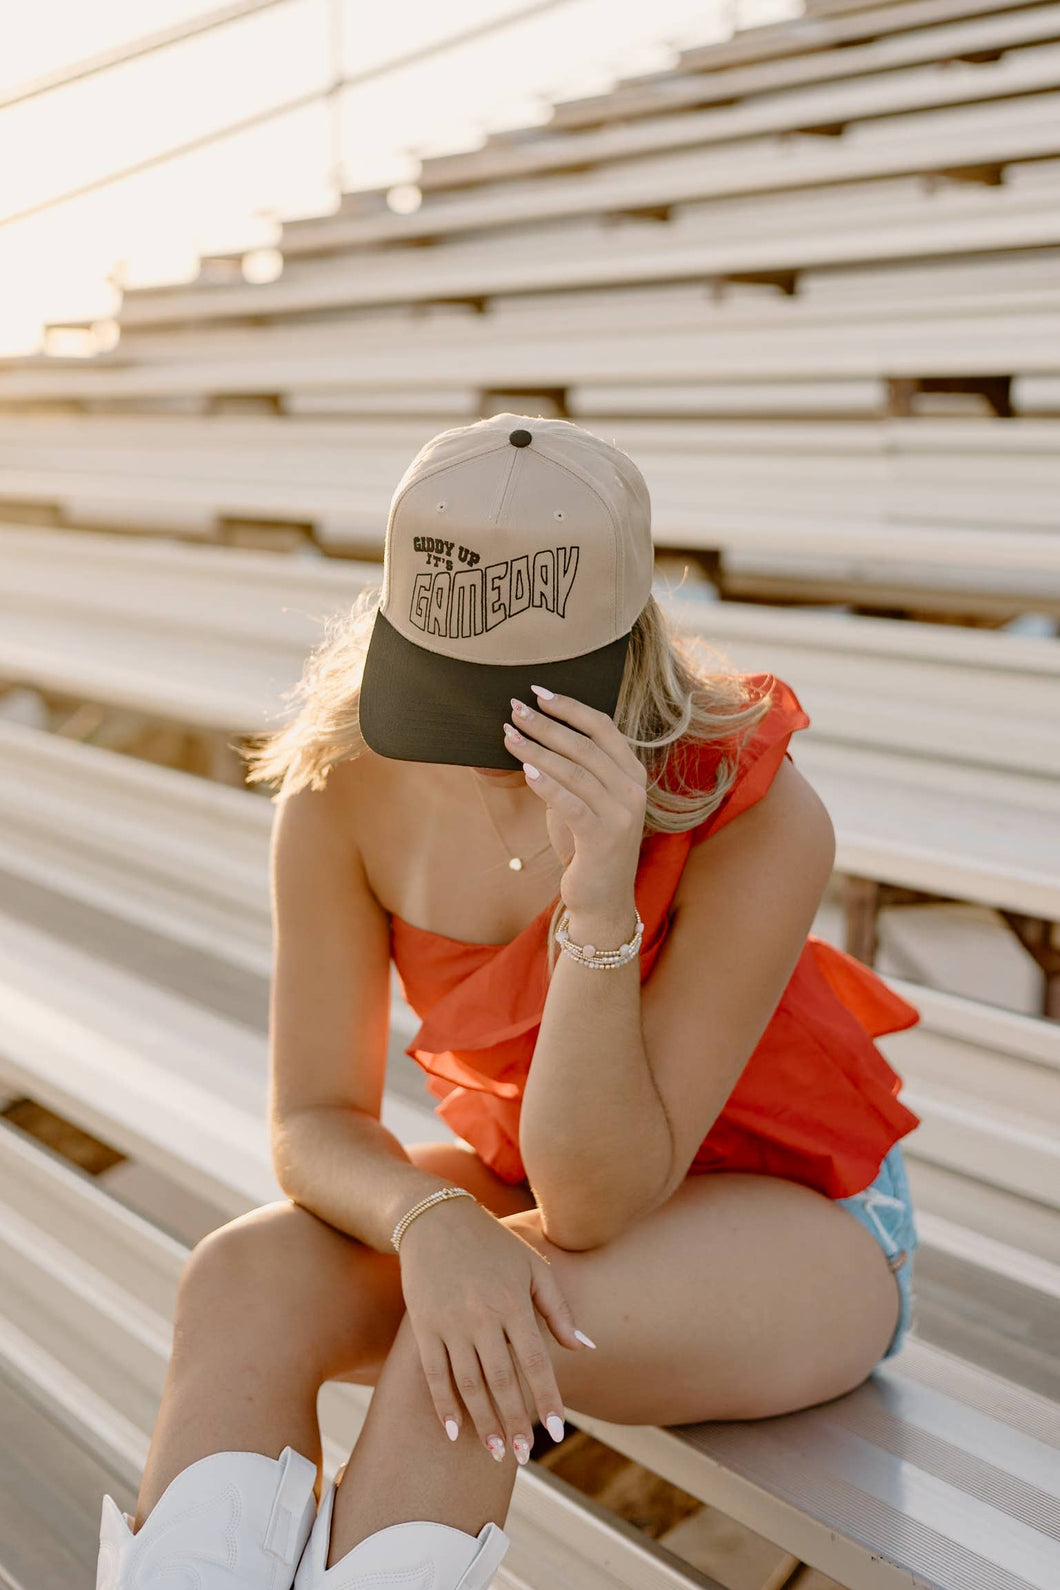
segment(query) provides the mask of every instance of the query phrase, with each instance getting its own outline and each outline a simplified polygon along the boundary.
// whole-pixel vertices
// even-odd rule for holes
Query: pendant
[[[521,870],[523,865],[521,858],[517,857],[512,857],[509,861],[508,865],[511,870],[516,871]]]

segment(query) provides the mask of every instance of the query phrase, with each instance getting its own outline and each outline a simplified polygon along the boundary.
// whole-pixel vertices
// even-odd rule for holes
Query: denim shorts
[[[898,1325],[883,1358],[891,1358],[899,1352],[914,1317],[913,1262],[919,1241],[903,1151],[900,1141],[894,1144],[883,1160],[876,1178],[866,1189],[835,1202],[847,1209],[867,1228],[880,1244],[897,1281],[901,1300]]]

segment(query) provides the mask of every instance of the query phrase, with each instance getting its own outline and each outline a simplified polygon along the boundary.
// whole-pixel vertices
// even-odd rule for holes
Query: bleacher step
[[[1060,1364],[1055,1346],[1060,1339],[1060,1300],[968,1262],[923,1243],[916,1256],[914,1327],[917,1337],[1060,1404]]]
[[[137,1493],[122,1477],[116,1475],[6,1373],[0,1360],[0,1427],[4,1428],[3,1481],[0,1485],[0,1590],[49,1590],[61,1586],[74,1590],[89,1586],[97,1552],[101,1496],[108,1490],[122,1508],[133,1509]]]

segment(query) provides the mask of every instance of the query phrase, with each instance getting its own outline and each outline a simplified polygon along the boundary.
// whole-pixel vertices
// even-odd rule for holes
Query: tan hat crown
[[[484,664],[528,664],[558,660],[595,650],[627,634],[651,594],[653,566],[650,495],[643,476],[629,455],[569,420],[504,413],[438,434],[417,453],[394,491],[388,519],[380,612],[407,641],[437,654]]]

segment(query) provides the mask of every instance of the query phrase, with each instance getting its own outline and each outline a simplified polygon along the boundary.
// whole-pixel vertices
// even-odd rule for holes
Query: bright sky
[[[105,327],[121,306],[119,286],[192,279],[203,253],[268,246],[278,240],[281,218],[330,212],[338,205],[333,173],[336,121],[324,100],[20,220],[21,213],[114,171],[325,85],[332,77],[330,42],[335,14],[341,15],[343,71],[352,75],[490,21],[528,11],[530,0],[394,0],[371,8],[359,0],[292,0],[137,61],[10,106],[3,101],[39,78],[222,7],[220,0],[36,0],[19,8],[17,26],[5,28],[0,64],[0,355],[44,349],[46,323],[93,318]],[[570,0],[491,34],[346,90],[341,99],[342,188],[397,187],[415,180],[417,156],[475,147],[489,130],[547,121],[550,101],[604,91],[620,76],[666,68],[678,49],[729,35],[737,15],[741,27],[800,12],[800,0]],[[94,346],[51,332],[47,351],[90,353]]]

